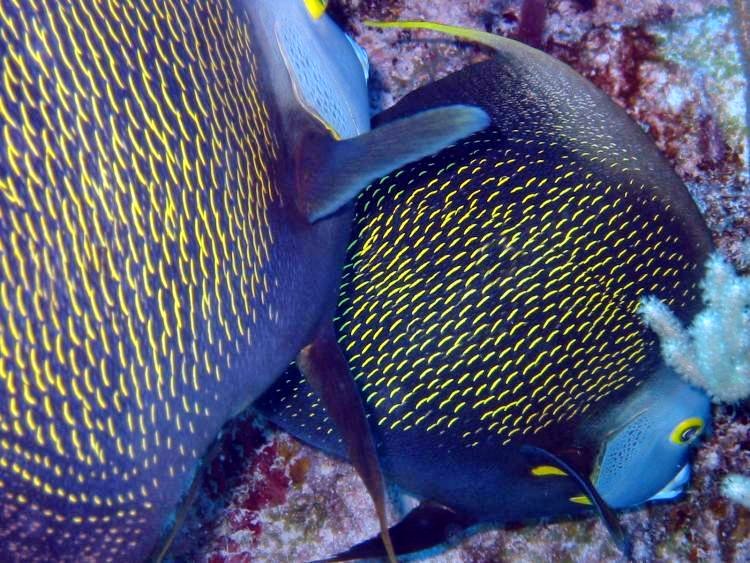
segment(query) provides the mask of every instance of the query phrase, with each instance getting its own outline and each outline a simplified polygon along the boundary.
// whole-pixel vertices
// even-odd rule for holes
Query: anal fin
[[[335,424],[345,443],[350,461],[357,471],[374,503],[381,530],[381,535],[389,560],[395,563],[395,556],[388,531],[385,503],[385,487],[377,456],[375,445],[358,390],[349,372],[346,360],[338,344],[333,325],[330,321],[323,324],[318,330],[313,341],[299,352],[297,359],[297,365],[315,391],[319,394],[329,416]]]
[[[437,546],[447,541],[456,533],[462,531],[476,523],[474,520],[444,505],[430,501],[424,501],[389,530],[396,556],[417,552]],[[312,563],[328,563],[358,559],[381,558],[386,556],[386,551],[380,536],[376,536],[354,546],[346,551],[329,558],[317,561]]]

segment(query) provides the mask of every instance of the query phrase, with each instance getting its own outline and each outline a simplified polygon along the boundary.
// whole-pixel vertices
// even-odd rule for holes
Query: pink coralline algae
[[[686,183],[704,213],[717,245],[743,274],[750,268],[750,195],[748,188],[744,74],[729,0],[548,0],[545,26],[539,42],[544,50],[567,62],[605,91],[646,129]],[[211,463],[197,499],[169,554],[173,560],[210,562],[301,561],[330,556],[377,532],[377,524],[370,501],[351,467],[304,446],[283,433],[262,426],[251,414],[246,414],[226,427],[220,452]],[[639,561],[750,561],[750,511],[720,495],[722,479],[732,473],[750,475],[750,418],[746,404],[716,407],[713,433],[696,454],[692,486],[680,502],[649,506],[621,517],[634,542],[634,558]],[[520,33],[521,0],[343,0],[331,2],[331,9],[370,54],[373,71],[372,107],[382,109],[417,87],[491,55],[484,48],[423,32],[367,29],[362,20],[428,19],[517,37]],[[442,561],[616,561],[620,558],[600,521],[593,519],[479,530],[417,560]],[[413,502],[394,494],[393,520]]]

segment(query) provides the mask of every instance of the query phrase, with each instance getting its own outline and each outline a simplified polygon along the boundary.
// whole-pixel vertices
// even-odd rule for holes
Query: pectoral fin
[[[327,135],[310,136],[299,149],[302,153],[298,154],[298,206],[311,223],[333,213],[352,200],[371,182],[404,165],[434,153],[467,136],[489,125],[489,118],[483,110],[472,106],[454,105],[429,110],[386,124],[358,137],[337,141]]]
[[[629,539],[623,529],[614,511],[599,494],[589,479],[582,475],[563,460],[554,454],[542,448],[525,444],[521,449],[522,453],[530,457],[541,457],[555,465],[577,482],[586,496],[596,509],[607,528],[614,542],[626,558],[630,559],[631,547]]]
[[[462,531],[476,523],[473,519],[468,518],[448,507],[431,501],[424,501],[397,524],[390,528],[390,534],[396,555],[403,555],[420,551],[437,546],[447,541],[456,533]],[[327,559],[321,560],[313,563],[327,563],[360,559],[381,558],[386,556],[386,550],[379,535],[354,546],[346,551]]]
[[[334,422],[346,445],[349,458],[365,485],[374,503],[381,530],[381,536],[390,560],[395,563],[395,557],[388,530],[385,506],[385,487],[377,456],[375,446],[359,393],[349,372],[346,360],[338,345],[332,323],[328,322],[319,328],[312,343],[302,349],[297,358],[297,365],[308,381],[321,398],[329,416]]]

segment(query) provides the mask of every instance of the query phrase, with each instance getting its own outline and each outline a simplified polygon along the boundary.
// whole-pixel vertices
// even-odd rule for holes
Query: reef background
[[[750,272],[750,204],[745,73],[731,0],[547,0],[545,20],[542,0],[332,0],[330,10],[369,53],[372,67],[371,90],[373,113],[385,108],[413,89],[491,55],[488,50],[425,32],[379,31],[364,27],[362,20],[425,19],[475,28],[521,38],[570,64],[606,92],[646,129],[689,187],[714,235],[714,240],[742,273]],[[265,425],[249,411],[224,429],[220,453],[210,462],[203,484],[170,553],[171,560],[239,563],[303,561],[332,555],[378,532],[371,503],[352,469]],[[621,516],[633,541],[636,561],[750,561],[750,511],[724,500],[719,493],[720,479],[730,472],[750,474],[750,407],[746,405],[716,407],[713,433],[696,454],[692,486],[680,502],[650,506]],[[416,560],[448,562],[527,561],[621,561],[601,522],[593,517],[580,521],[487,529]],[[401,507],[393,507],[393,521],[411,505],[402,497]],[[522,9],[532,16],[532,25],[520,26]]]

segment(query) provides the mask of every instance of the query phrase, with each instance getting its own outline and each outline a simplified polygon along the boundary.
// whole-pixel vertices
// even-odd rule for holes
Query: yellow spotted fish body
[[[296,210],[287,184],[289,151],[279,134],[279,109],[268,94],[269,70],[257,47],[251,5],[221,0],[137,0],[82,2],[67,0],[1,0],[0,5],[0,555],[3,560],[115,560],[144,558],[162,533],[166,518],[191,479],[196,463],[224,420],[260,392],[304,344],[324,305],[316,303],[315,292],[325,285],[329,260],[328,227],[313,228]],[[317,269],[306,268],[308,256]],[[289,319],[286,310],[300,311]]]
[[[619,441],[621,468],[604,467],[608,478],[649,483],[630,497],[636,505],[658,492],[688,460],[683,443],[672,452],[668,434],[658,436],[651,417],[691,416],[709,418],[708,398],[662,371],[657,338],[643,326],[637,312],[641,296],[655,294],[687,319],[699,305],[701,270],[712,241],[691,197],[645,135],[606,96],[562,64],[524,46],[513,44],[490,61],[471,67],[408,95],[385,118],[446,103],[476,104],[491,114],[493,126],[434,156],[405,167],[371,185],[357,200],[354,232],[341,287],[336,320],[339,341],[366,402],[387,477],[422,498],[443,504],[477,521],[513,521],[578,512],[582,490],[560,467],[542,468],[535,474],[524,446],[545,448],[596,482],[597,458],[618,432],[634,421],[631,444]],[[292,369],[285,380],[259,400],[259,409],[290,432],[338,454],[344,453],[314,394]],[[666,454],[652,462],[630,456],[640,443]],[[631,462],[639,473],[623,470]],[[602,489],[605,501],[616,496]]]

